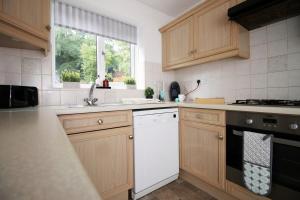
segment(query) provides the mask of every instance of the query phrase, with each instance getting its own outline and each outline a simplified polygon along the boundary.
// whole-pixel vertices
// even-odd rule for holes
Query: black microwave
[[[0,85],[0,107],[1,109],[8,108],[20,108],[34,106],[38,105],[38,89],[35,87],[22,86],[10,85]]]

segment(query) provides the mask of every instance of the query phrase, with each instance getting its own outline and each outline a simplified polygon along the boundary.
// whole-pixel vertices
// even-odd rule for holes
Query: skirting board
[[[132,192],[132,196],[133,200],[136,200],[152,192],[153,191],[158,189],[169,183],[170,183],[178,179],[178,174],[174,175],[154,185],[138,193],[136,193]]]

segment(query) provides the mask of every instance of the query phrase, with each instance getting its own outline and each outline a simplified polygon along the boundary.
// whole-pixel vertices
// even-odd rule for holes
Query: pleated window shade
[[[58,1],[54,1],[54,24],[60,26],[70,28],[81,31],[101,36],[114,39],[125,41],[133,44],[137,44],[137,28],[134,26],[111,18],[99,15],[99,14],[92,12],[63,3]]]

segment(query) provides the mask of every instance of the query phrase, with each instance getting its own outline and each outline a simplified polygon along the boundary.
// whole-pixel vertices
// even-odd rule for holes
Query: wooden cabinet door
[[[191,17],[177,24],[162,34],[163,46],[163,65],[166,69],[169,66],[182,63],[193,59],[193,53],[192,55],[193,45],[193,18]]]
[[[14,26],[32,34],[40,38],[48,41],[49,39],[50,31],[49,33],[50,27],[50,0],[0,0],[0,18],[6,22]]]
[[[235,1],[229,0],[220,0],[204,9],[194,15],[194,32],[195,58],[199,58],[217,54],[233,49],[234,47],[232,36],[234,29],[233,23],[228,18],[227,13],[228,9],[232,6]]]
[[[88,174],[101,196],[105,199],[132,188],[133,182],[133,140],[128,137],[132,134],[132,126],[129,127],[117,128],[71,135],[68,136],[72,144]]]
[[[218,126],[205,124],[182,120],[180,127],[180,154],[181,158],[180,163],[180,168],[184,170],[206,182],[214,186],[224,189],[225,187],[225,127]]]

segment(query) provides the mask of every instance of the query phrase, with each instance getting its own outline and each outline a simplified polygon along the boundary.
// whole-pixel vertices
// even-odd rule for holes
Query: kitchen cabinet
[[[132,111],[113,111],[111,112],[87,113],[83,114],[61,115],[59,118],[82,164],[91,180],[99,193],[104,200],[128,200],[128,192],[133,186],[133,139],[132,116]]]
[[[163,70],[170,70],[189,66],[230,57],[236,57],[249,58],[249,35],[248,31],[234,22],[228,20],[227,13],[228,9],[239,2],[236,0],[211,0],[203,3],[168,24],[160,29],[162,36],[162,48]],[[179,46],[183,49],[177,48]]]
[[[210,111],[201,109],[188,109],[184,108],[180,110],[180,168],[185,171],[213,186],[221,189],[225,189],[225,126],[215,125],[211,122],[220,123],[214,119],[215,114]],[[220,120],[224,119],[225,115],[224,111],[213,111],[218,112],[221,117]],[[198,112],[199,110],[199,114],[193,115]],[[200,119],[203,122],[199,122]]]
[[[163,33],[163,45],[163,49],[167,51],[163,53],[167,56],[165,56],[164,64],[168,66],[171,65],[177,64],[189,61],[193,59],[193,53],[192,55],[193,47],[193,19],[191,16],[190,18],[180,23],[179,23],[170,29]]]
[[[88,175],[103,198],[107,199],[123,191],[128,191],[133,186],[133,140],[130,139],[132,135],[132,127],[124,127],[122,128],[117,128],[105,130],[69,135],[69,138],[78,156],[86,170]]]
[[[50,0],[0,0],[0,32],[6,35],[16,39],[12,41],[20,40],[38,48],[44,49],[46,52],[49,48],[50,28]]]

